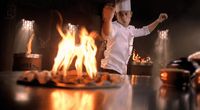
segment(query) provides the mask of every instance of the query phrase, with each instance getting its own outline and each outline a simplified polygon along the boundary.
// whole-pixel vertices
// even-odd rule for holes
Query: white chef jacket
[[[111,69],[116,71],[122,74],[126,74],[127,72],[127,64],[133,48],[132,44],[135,37],[145,36],[149,34],[150,34],[150,32],[147,26],[145,26],[141,28],[135,28],[134,26],[130,25],[127,27],[125,27],[116,21],[112,22],[112,32],[110,36],[107,36],[107,44],[106,49],[104,52],[104,59],[101,60],[101,67],[105,69]],[[104,36],[104,34],[102,31],[102,36]]]

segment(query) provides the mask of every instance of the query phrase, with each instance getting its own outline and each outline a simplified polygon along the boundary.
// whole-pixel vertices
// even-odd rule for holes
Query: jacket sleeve
[[[145,36],[149,34],[150,34],[150,32],[147,26],[145,26],[141,28],[135,28],[133,25],[130,33],[135,37],[138,37]]]
[[[103,40],[108,40],[104,38],[106,38],[110,39],[114,38],[117,32],[117,28],[118,29],[116,24],[112,22],[112,28],[111,32],[109,36],[106,36],[102,30],[101,31],[101,36],[105,39]]]

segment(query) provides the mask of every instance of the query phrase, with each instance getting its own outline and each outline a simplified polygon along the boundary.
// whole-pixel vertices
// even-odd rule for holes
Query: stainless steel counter
[[[126,80],[124,84],[120,88],[98,89],[74,89],[52,88],[20,85],[16,83],[17,79],[22,72],[0,72],[0,109],[3,110],[200,110],[200,93],[196,92],[191,88],[183,89],[185,90],[172,87],[168,87],[164,86],[158,77],[146,76],[138,76],[134,75],[130,76],[126,76]]]

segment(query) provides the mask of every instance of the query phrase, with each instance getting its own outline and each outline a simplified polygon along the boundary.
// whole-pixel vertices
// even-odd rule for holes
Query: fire
[[[135,63],[152,63],[152,62],[150,57],[142,58],[140,57],[138,53],[134,50],[133,53],[132,59],[134,62]]]
[[[67,71],[74,58],[76,58],[75,66],[76,68],[77,74],[79,77],[82,76],[83,72],[83,65],[84,65],[86,69],[86,73],[92,78],[97,74],[96,60],[95,56],[97,51],[97,48],[95,44],[94,38],[94,34],[89,34],[85,28],[81,28],[80,33],[77,37],[76,33],[77,33],[75,29],[74,28],[73,29],[71,24],[67,24],[69,25],[69,28],[66,33],[63,32],[61,28],[61,26],[57,25],[57,29],[62,38],[62,39],[59,44],[58,49],[57,55],[55,59],[54,60],[54,64],[52,70],[52,71],[55,75],[59,70],[65,76],[67,75]],[[77,44],[77,39],[79,39],[79,41]]]
[[[136,52],[135,50],[133,53],[132,61],[133,60],[135,62],[140,62],[140,57]]]
[[[32,33],[27,44],[27,49],[26,53],[29,54],[31,54],[32,50],[32,42],[34,37],[34,33],[32,31]]]
[[[164,73],[161,73],[160,77],[161,75],[161,79],[166,80],[168,79],[168,75],[167,72],[162,72]]]
[[[29,33],[28,36],[29,39],[26,46],[26,52],[27,54],[31,54],[32,50],[32,42],[34,38],[35,34],[34,33],[34,26],[33,28],[35,21],[34,20],[30,20],[32,21],[28,20],[22,19],[22,29],[24,32],[28,32]]]

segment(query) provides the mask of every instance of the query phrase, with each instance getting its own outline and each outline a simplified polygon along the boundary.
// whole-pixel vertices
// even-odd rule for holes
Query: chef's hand
[[[157,20],[160,24],[161,23],[167,19],[168,17],[169,16],[165,13],[160,13],[160,14]]]
[[[106,7],[103,8],[103,20],[106,21],[112,21],[113,18],[115,13],[115,6],[112,5],[112,4],[108,4],[104,6]]]

